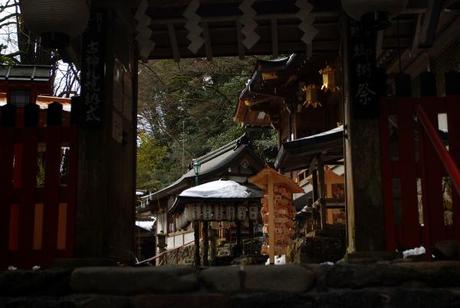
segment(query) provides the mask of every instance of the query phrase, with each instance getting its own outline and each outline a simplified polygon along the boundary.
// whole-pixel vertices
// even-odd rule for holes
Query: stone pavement
[[[320,265],[250,266],[235,266],[202,268],[198,270],[191,267],[88,267],[73,269],[54,269],[35,271],[0,272],[0,307],[182,307],[193,308],[220,307],[265,307],[437,307],[460,307],[460,262],[411,262],[407,263],[359,265],[355,264]]]

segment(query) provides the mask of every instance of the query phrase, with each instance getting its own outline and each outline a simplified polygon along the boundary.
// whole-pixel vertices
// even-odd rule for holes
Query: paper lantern
[[[344,11],[351,17],[356,20],[360,20],[362,16],[368,13],[376,12],[380,12],[387,13],[391,15],[396,14],[400,12],[407,6],[408,0],[341,0],[342,6]]]
[[[310,107],[315,108],[321,107],[322,105],[318,98],[319,87],[313,84],[311,84],[307,86],[303,86],[302,91],[306,92],[305,93],[305,100],[303,104],[306,108]]]
[[[323,69],[318,72],[322,75],[323,84],[321,88],[321,90],[335,92],[338,88],[336,82],[335,70],[328,65]]]
[[[40,34],[48,34],[52,33],[59,34],[63,34],[69,37],[75,37],[81,34],[87,26],[89,18],[89,6],[87,0],[21,0],[21,10],[26,27],[33,32]]]

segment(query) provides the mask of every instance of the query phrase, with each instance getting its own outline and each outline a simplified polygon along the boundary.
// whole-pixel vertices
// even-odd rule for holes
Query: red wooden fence
[[[460,239],[460,209],[459,197],[439,155],[417,116],[417,109],[421,108],[448,150],[451,157],[458,167],[460,162],[460,97],[456,96],[446,97],[402,98],[383,98],[380,103],[381,115],[380,119],[382,172],[383,176],[387,247],[390,251],[407,249],[424,245],[430,257],[432,245],[439,241],[451,239]]]
[[[73,251],[76,196],[77,148],[76,127],[70,122],[70,113],[62,111],[62,105],[58,103],[51,103],[46,110],[40,110],[36,104],[30,104],[23,108],[16,108],[10,104],[0,107],[0,271],[10,265],[28,269],[35,265],[47,266],[56,258],[71,256]]]

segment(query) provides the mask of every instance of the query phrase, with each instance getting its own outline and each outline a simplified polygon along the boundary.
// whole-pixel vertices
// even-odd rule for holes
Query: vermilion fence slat
[[[382,99],[380,102],[380,128],[381,150],[382,174],[384,179],[383,184],[383,191],[385,210],[385,221],[386,243],[386,250],[393,251],[397,248],[395,224],[395,220],[394,211],[392,203],[392,188],[390,179],[391,177],[391,164],[389,158],[389,133],[388,120],[389,112],[388,99]]]
[[[430,226],[430,242],[433,244],[440,240],[445,239],[444,214],[442,204],[442,183],[443,167],[425,131],[422,128],[421,133],[423,145],[424,157],[423,166],[425,170],[424,180],[425,182],[423,193],[426,201],[424,204],[428,209],[428,213],[424,217]],[[435,105],[438,99],[430,97],[431,98],[425,98],[422,105],[429,117],[432,124],[437,123],[437,114]]]
[[[399,159],[400,171],[403,167],[404,172],[400,172],[401,194],[401,232],[400,236],[402,248],[406,249],[420,246],[420,233],[418,219],[417,196],[417,187],[415,153],[414,131],[413,127],[414,103],[413,99],[398,99],[398,120],[399,150]]]
[[[446,226],[444,220],[443,187],[443,177],[447,176],[446,170],[426,133],[422,126],[414,127],[415,106],[421,106],[429,118],[429,123],[438,131],[438,113],[447,113],[448,120],[449,152],[458,167],[460,160],[460,97],[449,97],[445,98],[428,97],[420,99],[404,98],[386,98],[381,101],[380,127],[382,169],[385,212],[385,220],[387,243],[387,249],[391,251],[400,248],[409,248],[424,245],[427,250],[427,255],[431,256],[433,246],[436,242],[448,239],[455,239],[460,240],[460,199],[456,192],[452,191],[454,219],[454,226]],[[398,160],[392,161],[390,155],[389,115],[396,115],[395,123],[398,128]],[[399,226],[395,216],[393,183],[394,179],[399,179],[401,187],[401,221]],[[419,225],[417,178],[421,178],[421,189],[423,210],[424,226]],[[418,131],[416,136],[414,129]],[[418,161],[416,154],[418,149]]]
[[[14,141],[14,128],[4,127],[0,127],[0,266],[5,267],[9,262],[8,254],[10,215],[10,210],[13,192],[12,186]]]
[[[76,127],[72,126],[69,129],[69,142],[70,146],[69,167],[68,196],[67,197],[68,208],[67,227],[67,248],[65,252],[65,256],[72,256],[75,238],[76,209],[76,205],[77,183],[78,157],[77,136],[77,132]]]
[[[58,215],[59,193],[59,179],[60,157],[60,151],[61,143],[59,130],[62,129],[59,127],[46,127],[46,147],[45,185],[45,189],[44,220],[45,218],[43,237],[44,237],[43,248],[45,250],[50,254],[50,259],[55,257],[57,246],[57,231]]]
[[[460,96],[446,97],[448,116],[449,145],[449,151],[458,166],[460,166]],[[452,193],[453,201],[453,218],[454,224],[455,238],[460,241],[460,196],[454,192]]]
[[[48,266],[55,257],[71,257],[73,252],[76,197],[77,171],[78,161],[77,130],[75,126],[70,127],[68,121],[63,125],[59,125],[59,121],[47,127],[30,127],[36,124],[23,126],[24,122],[21,117],[14,127],[0,127],[0,271],[10,264],[23,268],[29,268],[33,265]],[[64,250],[57,250],[58,207],[60,202],[67,204],[65,230],[66,239]],[[64,144],[71,148],[67,186],[60,187],[61,148]],[[46,146],[45,159],[45,186],[38,189],[36,181],[38,170],[38,146],[41,142]],[[44,205],[38,205],[38,209],[43,208],[43,213],[41,247],[36,245],[34,250],[35,214],[37,202]],[[16,239],[15,234],[10,234],[10,230],[18,230],[18,237],[13,244],[17,244],[17,250],[8,250],[10,239]],[[14,224],[10,224],[11,207],[14,203],[17,220]],[[13,169],[13,159],[15,151],[15,144],[22,154],[15,157],[15,165],[20,168]],[[39,126],[43,126],[46,122],[39,120]],[[41,238],[36,236],[35,240],[38,245]],[[20,117],[24,115],[23,110],[18,110]],[[13,190],[13,174],[16,186]],[[39,117],[43,118],[44,112],[40,112]]]
[[[24,138],[22,144],[24,153],[22,161],[22,178],[21,193],[22,199],[20,205],[20,248],[19,252],[20,258],[24,261],[20,262],[29,268],[35,264],[32,264],[36,253],[33,250],[33,241],[34,219],[35,215],[34,211],[35,201],[36,180],[37,168],[37,128],[29,127],[22,129]]]

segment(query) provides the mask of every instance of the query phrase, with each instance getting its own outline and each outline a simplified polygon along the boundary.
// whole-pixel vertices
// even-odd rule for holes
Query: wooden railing
[[[458,167],[460,160],[460,96],[448,96],[446,97],[397,98],[382,98],[380,106],[380,138],[382,165],[383,193],[385,207],[385,232],[388,251],[403,250],[423,245],[427,251],[427,255],[431,257],[431,249],[438,242],[446,240],[460,240],[460,175]]]
[[[137,262],[136,265],[140,265],[148,263],[155,262],[158,260],[158,264],[156,265],[165,265],[167,260],[173,260],[176,262],[173,264],[178,264],[181,250],[185,248],[194,244],[194,240],[184,244],[180,246],[160,253],[150,258]]]
[[[457,193],[460,197],[460,172],[457,165],[445,147],[442,141],[437,132],[431,123],[428,116],[420,105],[417,105],[416,108],[417,116],[421,123],[424,130],[432,144],[438,155],[441,162],[446,170],[450,176],[452,180]]]
[[[0,130],[0,271],[10,265],[30,269],[33,265],[45,266],[50,264],[53,259],[72,256],[73,251],[75,216],[77,172],[77,128],[70,120],[70,113],[64,112],[61,103],[51,103],[46,110],[41,110],[36,104],[30,104],[23,108],[17,108],[10,104],[1,107]]]

